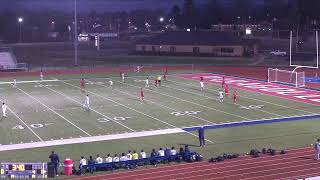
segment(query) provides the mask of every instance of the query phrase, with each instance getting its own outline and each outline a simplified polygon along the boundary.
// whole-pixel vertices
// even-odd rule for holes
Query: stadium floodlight
[[[23,18],[21,17],[18,18],[19,26],[19,41],[21,44],[22,40],[22,30],[21,25],[22,27]]]
[[[160,17],[159,19],[161,23],[164,21],[164,17]]]

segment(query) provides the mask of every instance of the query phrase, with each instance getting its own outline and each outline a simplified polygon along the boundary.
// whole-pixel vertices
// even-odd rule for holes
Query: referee
[[[200,143],[200,147],[204,147],[205,145],[204,129],[204,128],[202,125],[198,130],[199,141]]]

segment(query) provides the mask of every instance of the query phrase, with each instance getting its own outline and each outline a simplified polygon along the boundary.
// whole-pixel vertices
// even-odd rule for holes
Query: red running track
[[[186,179],[195,180],[209,179],[216,180],[233,180],[237,179],[250,180],[291,179],[298,179],[316,176],[320,176],[320,161],[314,160],[314,149],[309,147],[307,148],[301,148],[287,151],[287,153],[283,155],[279,154],[274,156],[266,155],[257,158],[253,158],[249,156],[242,156],[236,159],[228,160],[221,162],[213,163],[205,162],[187,163],[171,165],[159,167],[155,167],[144,169],[129,170],[125,172],[119,172],[93,176],[77,177],[76,180],[87,180],[91,179],[100,180],[125,180],[129,179],[150,180]]]

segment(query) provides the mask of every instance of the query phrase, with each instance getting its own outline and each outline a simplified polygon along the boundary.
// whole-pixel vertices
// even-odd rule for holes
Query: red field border
[[[273,156],[267,155],[263,155],[257,158],[253,158],[249,156],[242,156],[239,158],[216,163],[205,162],[189,163],[178,164],[144,169],[131,170],[124,172],[120,172],[100,175],[92,176],[78,177],[73,179],[80,180],[87,180],[91,179],[100,180],[104,179],[113,180],[121,180],[134,179],[145,180],[188,179],[196,180],[205,179],[220,179],[224,180],[245,179],[249,180],[258,179],[286,179],[303,178],[320,175],[320,161],[313,160],[313,149],[311,147],[292,150],[289,150],[286,154],[280,155],[280,154]]]

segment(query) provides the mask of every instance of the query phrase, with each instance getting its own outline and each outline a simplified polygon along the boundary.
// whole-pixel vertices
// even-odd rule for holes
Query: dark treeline
[[[183,6],[174,5],[171,9],[165,10],[149,10],[145,9],[128,12],[100,12],[92,11],[88,13],[79,12],[78,24],[79,32],[90,32],[94,24],[101,24],[111,31],[127,31],[130,26],[136,27],[139,31],[146,31],[146,22],[157,31],[160,27],[169,24],[174,24],[179,28],[205,29],[209,29],[212,24],[258,24],[264,22],[269,22],[274,24],[274,28],[283,29],[294,29],[298,28],[301,30],[312,28],[318,28],[319,23],[320,11],[316,8],[320,7],[320,0],[261,0],[258,4],[256,0],[231,0],[222,2],[221,0],[209,0],[202,4],[197,4],[195,0],[184,0]],[[0,12],[0,38],[11,42],[18,41],[19,27],[18,17],[24,17],[21,26],[24,41],[42,41],[48,36],[48,32],[59,32],[62,39],[66,40],[73,33],[73,13],[70,9],[70,13],[54,11],[44,11],[8,10]],[[160,16],[165,18],[164,22],[159,21]]]

